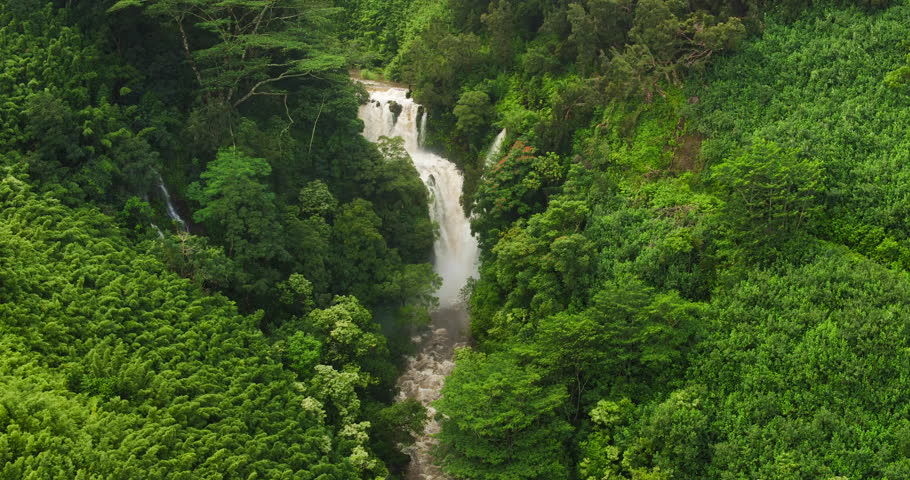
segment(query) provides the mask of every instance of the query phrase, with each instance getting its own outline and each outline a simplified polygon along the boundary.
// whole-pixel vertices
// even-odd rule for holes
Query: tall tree
[[[484,354],[463,350],[457,355],[458,365],[443,387],[442,397],[435,405],[443,416],[437,456],[446,472],[457,477],[474,480],[525,479],[551,479],[566,478],[564,442],[571,428],[561,415],[567,396],[564,386],[543,384],[539,372],[521,365],[513,358],[504,354]]]
[[[224,244],[227,255],[237,261],[242,269],[239,288],[244,291],[263,295],[280,279],[271,266],[287,260],[289,256],[283,245],[283,229],[278,217],[275,195],[264,180],[270,173],[271,167],[264,159],[249,157],[234,148],[222,149],[215,160],[209,163],[205,172],[201,174],[202,181],[190,186],[189,193],[192,198],[201,204],[202,208],[195,212],[194,218]]]
[[[160,18],[175,27],[188,65],[200,87],[201,97],[209,109],[230,110],[257,96],[286,96],[294,91],[294,82],[343,66],[344,58],[335,50],[327,33],[332,24],[328,18],[340,11],[319,0],[120,0],[110,8],[109,12],[116,12],[132,7],[141,7],[146,14]]]
[[[739,245],[764,251],[768,248],[775,248],[803,233],[814,221],[821,207],[816,198],[823,190],[823,170],[820,160],[802,157],[797,150],[783,148],[772,142],[759,139],[748,150],[716,167],[713,176],[721,188],[726,200],[725,214],[732,227],[732,233]]]

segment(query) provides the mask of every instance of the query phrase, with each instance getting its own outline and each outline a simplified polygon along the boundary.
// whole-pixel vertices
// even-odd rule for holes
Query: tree
[[[887,73],[884,79],[885,85],[892,89],[899,91],[906,91],[908,85],[910,85],[910,65],[903,65],[898,68]],[[908,54],[906,58],[907,62],[910,63],[910,54]]]
[[[554,479],[567,477],[564,443],[571,429],[561,415],[567,396],[563,386],[544,383],[538,371],[519,364],[517,360],[507,354],[483,354],[461,349],[457,355],[456,367],[442,390],[442,398],[434,403],[442,416],[442,429],[435,455],[445,472],[458,478],[483,480],[516,479]]]
[[[305,319],[305,329],[314,333],[323,345],[322,362],[340,368],[346,365],[364,365],[370,357],[387,359],[388,353],[385,339],[379,331],[379,326],[373,322],[371,313],[359,303],[355,297],[347,296],[337,296],[330,308],[313,310]]]
[[[453,111],[457,121],[456,126],[466,137],[470,138],[476,135],[488,126],[493,112],[489,97],[487,94],[481,91],[472,91],[462,94]]]
[[[626,452],[624,464],[631,466],[633,479],[636,472],[650,470],[662,473],[668,478],[699,478],[704,475],[705,467],[710,461],[710,452],[708,443],[710,438],[710,405],[706,404],[704,390],[694,385],[693,387],[672,391],[665,400],[653,406],[642,419],[643,427],[635,440]]]
[[[435,228],[429,215],[429,193],[426,185],[422,182],[410,156],[404,148],[403,139],[399,137],[391,138],[381,137],[377,145],[383,162],[365,173],[362,184],[365,196],[372,201],[376,213],[381,219],[380,231],[387,240],[389,247],[397,250],[405,262],[412,263],[426,262],[431,256]]]
[[[447,9],[451,14],[455,25],[465,31],[475,30],[480,27],[480,18],[482,14],[488,7],[490,0],[447,0]]]
[[[720,188],[726,202],[724,210],[725,219],[731,227],[731,234],[738,244],[749,249],[756,249],[753,253],[768,252],[810,231],[822,205],[815,198],[824,191],[824,172],[820,160],[802,157],[797,150],[783,148],[770,141],[758,139],[744,152],[715,167],[712,178]]]
[[[323,356],[322,349],[323,344],[314,336],[299,330],[288,339],[285,355],[287,362],[287,366],[293,371],[302,379],[307,379],[314,375],[316,365],[318,365]]]
[[[225,253],[242,267],[239,290],[259,295],[265,294],[280,280],[278,271],[273,269],[275,264],[288,260],[289,256],[283,245],[283,229],[278,220],[278,213],[274,195],[264,180],[272,170],[264,159],[247,156],[234,147],[220,150],[217,158],[208,164],[205,172],[201,174],[202,181],[192,184],[188,191],[190,197],[201,204],[201,208],[194,213],[193,218],[207,229],[209,233],[225,246]]]
[[[90,201],[119,210],[129,197],[146,192],[152,180],[151,168],[160,161],[150,142],[148,120],[158,118],[159,111],[140,111],[128,94],[139,80],[137,72],[114,55],[106,53],[104,47],[72,26],[72,16],[47,2],[23,1],[0,7],[0,55],[7,60],[0,81],[0,151],[20,151],[32,183],[42,191],[48,192],[74,206]]]
[[[540,320],[535,326],[533,339],[515,345],[512,349],[545,374],[550,382],[562,382],[568,385],[574,404],[573,416],[577,419],[593,400],[605,396],[623,395],[636,400],[647,395],[653,385],[666,385],[684,373],[686,355],[692,344],[702,306],[682,299],[676,292],[658,293],[632,278],[600,286],[591,300],[593,307],[577,313],[564,311]]]
[[[592,424],[592,430],[580,444],[582,458],[578,465],[580,477],[585,480],[591,480],[609,478],[628,478],[623,463],[623,445],[620,444],[623,431],[635,420],[634,404],[626,398],[617,402],[604,400],[599,400],[594,408],[588,413]]]
[[[568,4],[567,19],[571,25],[571,34],[568,38],[577,52],[577,58],[576,63],[580,72],[589,74],[597,71],[598,62],[602,56],[612,48],[621,47],[631,26],[633,6],[628,0],[589,0],[585,2]]]
[[[1,478],[145,478],[153,480],[180,478],[283,478],[325,476],[332,478],[384,478],[384,469],[370,452],[364,422],[357,422],[358,388],[363,379],[350,364],[338,371],[313,366],[314,378],[302,380],[277,362],[270,344],[257,327],[262,315],[240,316],[235,304],[222,295],[210,296],[166,268],[154,255],[136,249],[111,218],[87,207],[71,210],[50,197],[32,194],[25,182],[8,176],[0,179],[0,315],[4,323],[0,337],[0,414],[4,427],[0,433],[3,460],[0,469]],[[312,359],[299,354],[296,358],[304,368]]]
[[[708,410],[709,406],[703,400],[704,393],[696,386],[671,392],[665,400],[651,404],[642,409],[625,398],[619,401],[600,400],[590,413],[593,428],[581,445],[584,457],[579,464],[579,471],[584,479],[589,480],[604,478],[628,479],[667,480],[678,478],[704,478],[705,466],[711,462],[708,447],[710,422]]]
[[[612,77],[608,83],[611,93],[624,97],[643,92],[648,99],[656,91],[663,94],[659,84],[681,83],[681,74],[691,69],[701,67],[713,55],[735,49],[746,36],[746,29],[740,18],[729,14],[716,16],[700,9],[688,9],[686,3],[673,0],[643,0],[635,4],[633,21],[628,33],[629,41],[621,51],[618,46],[613,47],[607,73]]]
[[[305,217],[317,216],[328,219],[333,215],[338,205],[338,201],[331,192],[326,184],[320,180],[315,180],[310,182],[299,192],[299,198],[301,214]]]
[[[509,0],[498,0],[489,4],[488,13],[481,15],[481,21],[484,25],[489,35],[491,45],[495,60],[499,66],[508,66],[512,61],[514,54],[514,48],[513,44],[516,31],[515,26],[516,21],[519,17],[516,13]]]
[[[308,0],[255,0],[235,1],[203,0],[120,0],[109,9],[112,13],[132,7],[140,7],[148,15],[164,18],[177,28],[186,59],[201,90],[203,99],[211,106],[220,105],[224,108],[235,108],[256,96],[286,96],[294,91],[287,87],[297,80],[313,76],[325,71],[340,68],[343,63],[343,57],[327,50],[327,41],[324,37],[327,17],[339,11]]]
[[[393,271],[400,263],[397,252],[389,250],[384,238],[379,231],[381,220],[374,211],[369,201],[358,199],[350,203],[341,206],[332,228],[331,243],[333,253],[330,260],[333,274],[333,291],[351,293],[366,303],[371,304],[381,301]]]
[[[839,246],[820,245],[815,254],[800,264],[751,271],[714,298],[702,342],[691,358],[690,383],[703,385],[703,408],[712,422],[707,438],[713,438],[706,478],[898,478],[907,471],[908,394],[910,365],[908,301],[910,290],[905,274],[888,270]],[[668,442],[664,451],[678,462],[692,453],[675,450]],[[698,415],[688,407],[673,416]]]
[[[305,276],[306,281],[310,283],[312,291],[308,297],[309,301],[322,305],[327,305],[332,301],[329,262],[331,254],[330,236],[332,228],[329,222],[333,220],[338,208],[338,201],[325,183],[320,180],[313,180],[301,189],[298,196],[298,207],[288,207],[284,216],[285,232],[283,240],[289,251],[294,257],[294,271]],[[294,310],[301,305],[296,302],[288,305]]]
[[[384,460],[393,474],[402,473],[407,467],[410,460],[409,456],[402,452],[403,448],[413,445],[416,439],[424,430],[427,419],[427,409],[418,401],[414,399],[404,399],[396,402],[389,406],[383,406],[376,404],[366,406],[371,423],[370,432],[370,439],[377,456]]]
[[[442,111],[450,109],[455,102],[459,84],[468,75],[481,69],[484,60],[481,39],[473,33],[454,35],[448,31],[443,21],[433,21],[405,48],[401,55],[406,60],[401,69],[401,77],[413,85],[414,95],[421,103],[432,111]]]
[[[184,232],[179,232],[174,235],[167,235],[162,238],[160,243],[162,260],[171,270],[192,281],[197,286],[210,289],[228,287],[237,274],[234,262],[226,256],[223,247],[210,245],[208,237],[194,235]]]
[[[564,160],[552,152],[542,155],[538,154],[536,148],[519,139],[511,147],[503,158],[487,172],[476,192],[474,211],[479,214],[471,218],[472,228],[478,235],[481,246],[487,249],[492,247],[497,238],[505,232],[514,221],[522,217],[528,217],[545,210],[551,193],[557,191],[557,187],[564,177],[567,169]]]

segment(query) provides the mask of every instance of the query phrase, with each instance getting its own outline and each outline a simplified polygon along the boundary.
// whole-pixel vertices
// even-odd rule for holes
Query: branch
[[[275,77],[263,80],[257,83],[241,98],[234,103],[233,102],[233,107],[237,107],[255,95],[261,95],[264,93],[257,92],[257,89],[265,85],[286,79],[295,78],[299,78],[309,76],[310,72],[292,74],[290,71],[286,71]]]
[[[262,20],[269,9],[273,8],[275,1],[265,5],[262,10],[258,14],[253,22],[254,27],[252,33],[253,35],[257,34],[259,29],[261,25]]]
[[[256,35],[260,29],[262,21],[268,11],[273,7],[275,2],[270,2],[264,6],[251,23],[254,26],[250,35]],[[247,56],[248,52],[248,48],[245,48],[241,58],[243,61]]]
[[[294,122],[289,110],[288,103],[287,105],[288,96],[289,95],[285,94],[283,100],[284,105],[287,117],[289,122],[285,129],[282,130],[282,134],[289,134],[289,131]]]
[[[314,138],[317,124],[320,117],[325,104],[325,97],[323,97],[320,107],[314,122],[313,128],[311,133],[311,137],[309,142],[307,158],[309,158],[311,152],[313,140]]]
[[[694,50],[686,57],[685,62],[687,66],[691,66],[700,61],[706,60],[713,54],[713,50],[709,49],[704,50]]]
[[[299,14],[287,15],[288,16],[275,17],[270,20],[275,21],[289,20],[298,18],[302,17],[306,15],[306,13],[297,13]]]
[[[173,17],[178,26],[181,36],[183,46],[187,60],[191,67],[199,84],[200,88],[204,88],[202,77],[197,64],[193,58],[186,32],[182,24],[182,16],[180,17]]]

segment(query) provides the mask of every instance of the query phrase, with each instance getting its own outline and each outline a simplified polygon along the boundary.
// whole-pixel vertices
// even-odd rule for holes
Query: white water
[[[169,192],[164,183],[163,179],[159,173],[155,172],[157,176],[157,181],[160,192],[161,191],[166,207],[167,214],[172,220],[178,224],[181,231],[186,232],[187,230],[187,225],[183,218],[180,216],[172,202]]]
[[[476,240],[471,233],[469,222],[460,203],[463,181],[461,173],[452,162],[421,148],[419,141],[418,118],[421,107],[406,96],[407,90],[371,82],[366,84],[372,100],[360,107],[359,116],[365,123],[364,137],[375,143],[382,136],[403,138],[405,148],[409,154],[421,178],[427,186],[431,195],[431,217],[439,226],[439,237],[434,245],[436,271],[444,280],[438,293],[441,308],[462,306],[460,291],[469,277],[477,275],[478,248]],[[388,106],[391,101],[396,102],[403,108],[396,121]],[[426,113],[421,124],[426,125]]]
[[[467,344],[469,321],[461,291],[470,276],[477,276],[478,246],[460,202],[464,178],[453,163],[421,147],[421,142],[425,136],[428,114],[406,94],[408,90],[374,82],[364,82],[371,96],[371,100],[360,108],[359,115],[365,124],[364,136],[375,143],[382,136],[403,138],[405,147],[431,195],[430,216],[439,225],[439,235],[434,244],[434,268],[444,282],[437,293],[440,300],[440,308],[432,314],[433,319],[430,331],[415,340],[418,344],[418,355],[409,359],[407,370],[398,381],[400,398],[415,398],[429,408],[430,418],[426,430],[414,446],[405,451],[412,457],[407,479],[433,480],[446,478],[433,464],[429,451],[436,442],[430,435],[439,432],[439,425],[433,419],[436,413],[429,403],[439,398],[445,378],[454,368],[453,356],[455,348]],[[403,108],[396,121],[388,103],[394,101]]]
[[[497,159],[503,144],[507,135],[507,130],[503,129],[495,138],[491,146],[486,155],[485,160],[487,166],[491,165],[493,161]]]
[[[159,239],[164,239],[165,237],[164,233],[163,232],[156,224],[152,223],[150,223],[150,225],[157,233]]]

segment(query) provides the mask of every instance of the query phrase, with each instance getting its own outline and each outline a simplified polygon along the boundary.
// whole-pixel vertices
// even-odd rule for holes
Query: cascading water
[[[179,225],[180,231],[187,232],[187,225],[183,218],[180,216],[172,202],[169,192],[166,187],[160,173],[155,172],[157,179],[157,183],[164,199],[167,213],[170,218]]]
[[[491,146],[486,155],[485,160],[486,164],[489,165],[495,160],[501,149],[507,135],[507,130],[503,129],[495,138]]]
[[[407,453],[412,457],[407,479],[432,480],[446,478],[433,463],[429,452],[436,441],[430,436],[439,432],[439,424],[433,420],[435,412],[429,404],[439,397],[445,378],[454,368],[453,356],[455,348],[467,344],[469,321],[461,290],[471,276],[476,276],[479,252],[477,242],[471,233],[469,222],[460,203],[464,178],[453,163],[421,147],[428,118],[426,110],[409,98],[405,89],[374,82],[363,82],[371,96],[370,101],[360,108],[359,115],[365,124],[364,136],[375,143],[382,136],[403,138],[405,147],[431,195],[430,216],[439,225],[439,235],[434,244],[434,268],[444,282],[437,293],[441,306],[432,316],[430,332],[414,340],[418,343],[418,354],[409,360],[407,369],[398,382],[400,398],[415,398],[429,408],[430,420],[424,433]],[[402,110],[396,115],[390,107],[396,103]]]

